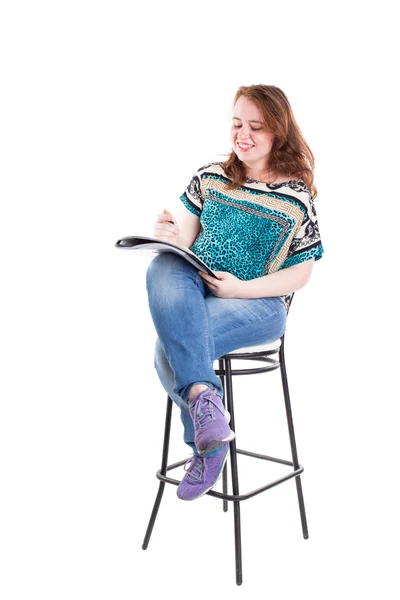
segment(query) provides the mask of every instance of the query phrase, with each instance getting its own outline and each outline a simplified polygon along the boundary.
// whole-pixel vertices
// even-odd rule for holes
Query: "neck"
[[[246,168],[246,172],[247,176],[261,182],[269,182],[276,178],[276,174],[273,172],[268,170],[264,170],[260,172],[258,171],[252,171]]]

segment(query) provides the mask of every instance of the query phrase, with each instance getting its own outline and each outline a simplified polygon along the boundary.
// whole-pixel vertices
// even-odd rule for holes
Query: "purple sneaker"
[[[228,456],[229,446],[227,442],[220,453],[216,456],[208,457],[203,457],[195,454],[185,463],[184,468],[187,472],[178,487],[177,492],[178,497],[183,500],[194,500],[202,496],[217,484]]]
[[[194,397],[189,404],[189,411],[194,424],[195,438],[195,444],[199,454],[203,454],[219,447],[225,443],[229,442],[235,438],[235,434],[229,427],[230,416],[229,412],[225,410],[221,399],[216,393],[214,388],[207,388]]]

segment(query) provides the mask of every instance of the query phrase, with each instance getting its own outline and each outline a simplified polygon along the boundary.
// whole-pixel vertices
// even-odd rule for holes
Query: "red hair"
[[[234,98],[233,108],[240,96],[244,96],[256,104],[262,116],[264,127],[275,135],[275,137],[269,157],[268,169],[276,175],[281,172],[287,174],[290,179],[303,180],[309,189],[314,200],[317,195],[317,189],[313,182],[314,157],[297,124],[288,100],[284,92],[276,86],[259,84],[261,85],[242,86],[238,88]],[[226,185],[227,189],[235,189],[243,185],[246,181],[246,174],[244,165],[232,149],[228,159],[223,164],[223,168],[232,182]]]

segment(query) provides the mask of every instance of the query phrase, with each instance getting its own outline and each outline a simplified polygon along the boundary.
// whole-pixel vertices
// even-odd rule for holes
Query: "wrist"
[[[238,280],[235,293],[237,298],[242,299],[243,299],[249,296],[246,295],[247,288],[248,286],[246,285],[248,282],[244,280]]]

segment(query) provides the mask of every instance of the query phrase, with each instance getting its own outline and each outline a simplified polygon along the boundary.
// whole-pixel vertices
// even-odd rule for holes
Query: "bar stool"
[[[242,561],[240,503],[290,479],[295,478],[303,536],[305,540],[309,538],[300,475],[305,470],[298,461],[284,353],[284,335],[271,344],[267,344],[238,349],[219,358],[219,368],[214,371],[220,376],[223,384],[224,394],[223,400],[231,416],[230,425],[231,429],[235,431],[235,422],[233,396],[233,383],[232,376],[264,373],[280,368],[292,457],[292,461],[285,460],[236,448],[236,438],[230,442],[230,458],[233,495],[227,493],[227,463],[224,467],[222,477],[223,493],[211,490],[206,494],[223,500],[223,511],[228,512],[228,501],[233,502],[234,514],[236,581],[237,585],[242,585]],[[259,459],[271,461],[292,467],[287,474],[259,488],[244,494],[239,494],[239,485],[237,461],[237,454],[241,454]],[[161,501],[166,483],[178,486],[180,481],[167,476],[167,472],[184,465],[188,458],[168,466],[168,455],[173,401],[168,395],[166,415],[161,468],[156,474],[160,482],[158,491],[145,536],[142,548],[147,549]],[[240,359],[260,362],[268,364],[247,369],[232,369],[232,361]],[[290,301],[294,298],[292,294]]]

